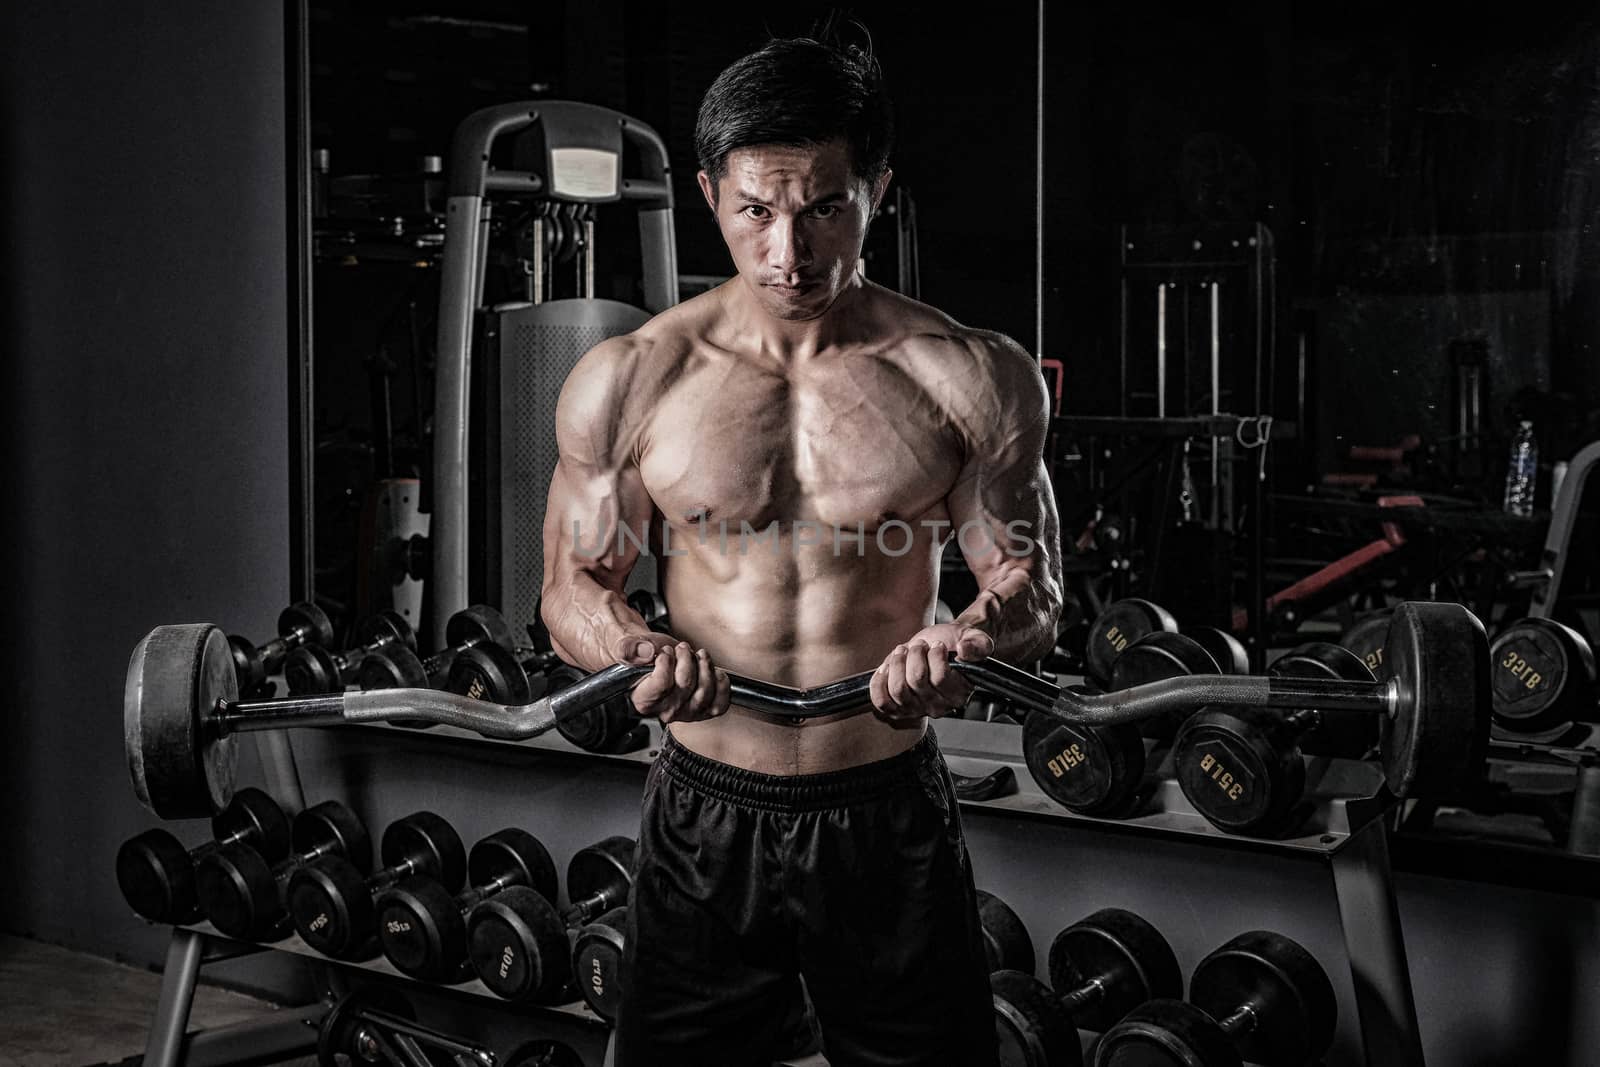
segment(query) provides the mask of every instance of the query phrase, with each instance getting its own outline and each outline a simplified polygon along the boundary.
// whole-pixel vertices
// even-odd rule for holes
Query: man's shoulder
[[[921,368],[940,375],[957,374],[965,377],[973,387],[991,383],[1002,389],[1010,389],[1039,374],[1037,361],[1022,345],[1003,333],[965,325],[938,309],[893,293],[903,332],[902,352]]]

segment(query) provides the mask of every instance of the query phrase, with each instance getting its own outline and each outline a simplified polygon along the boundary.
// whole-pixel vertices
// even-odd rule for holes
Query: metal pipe
[[[1167,329],[1167,288],[1164,282],[1157,287],[1157,383],[1156,387],[1157,417],[1163,419],[1166,415],[1167,351],[1166,337]]]

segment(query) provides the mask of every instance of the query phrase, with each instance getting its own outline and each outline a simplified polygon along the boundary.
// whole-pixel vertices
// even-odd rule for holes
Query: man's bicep
[[[619,593],[645,542],[653,507],[634,458],[634,443],[625,404],[631,348],[626,338],[605,341],[580,359],[564,386],[554,414],[558,460],[548,492],[544,530],[545,592],[582,572]]]
[[[993,389],[966,423],[967,452],[963,470],[946,501],[964,558],[981,585],[1005,569],[1019,566],[1059,570],[1059,526],[1054,497],[1043,455],[1048,426],[1048,398],[1034,359],[1009,340],[991,348]]]
[[[1050,482],[1040,455],[1028,457],[974,456],[946,502],[960,550],[981,588],[1008,568],[1059,568],[1059,524]]]

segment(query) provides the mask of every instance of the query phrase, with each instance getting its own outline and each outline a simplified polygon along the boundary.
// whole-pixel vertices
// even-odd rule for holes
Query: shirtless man
[[[890,108],[875,61],[857,48],[779,39],[727,68],[704,97],[696,133],[700,184],[732,255],[738,276],[587,352],[566,382],[556,414],[560,456],[547,503],[543,617],[562,657],[586,669],[655,663],[633,693],[636,709],[669,725],[645,788],[635,886],[628,919],[615,1062],[622,1066],[770,1064],[803,975],[831,1064],[978,1067],[996,1062],[992,1009],[975,895],[951,780],[926,720],[963,706],[971,687],[947,666],[950,657],[1026,662],[1051,644],[1062,598],[1057,519],[1041,456],[1048,412],[1036,361],[1007,337],[966,328],[933,309],[868,282],[855,270],[870,216],[889,184]],[[873,669],[870,708],[803,722],[730,707],[727,671],[804,689]],[[674,637],[651,632],[622,593],[647,529],[658,548]],[[951,623],[933,624],[942,546],[954,533],[982,591]]]

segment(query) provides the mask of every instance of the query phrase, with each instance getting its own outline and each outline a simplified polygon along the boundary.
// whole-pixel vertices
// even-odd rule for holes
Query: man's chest
[[[749,521],[753,526],[799,519],[871,527],[890,518],[908,519],[924,514],[947,494],[962,467],[959,438],[942,407],[905,374],[881,363],[863,367],[819,367],[801,375],[781,376],[734,366],[710,366],[688,375],[664,395],[651,415],[640,465],[645,485],[663,514],[676,523],[703,514],[709,523]]]

